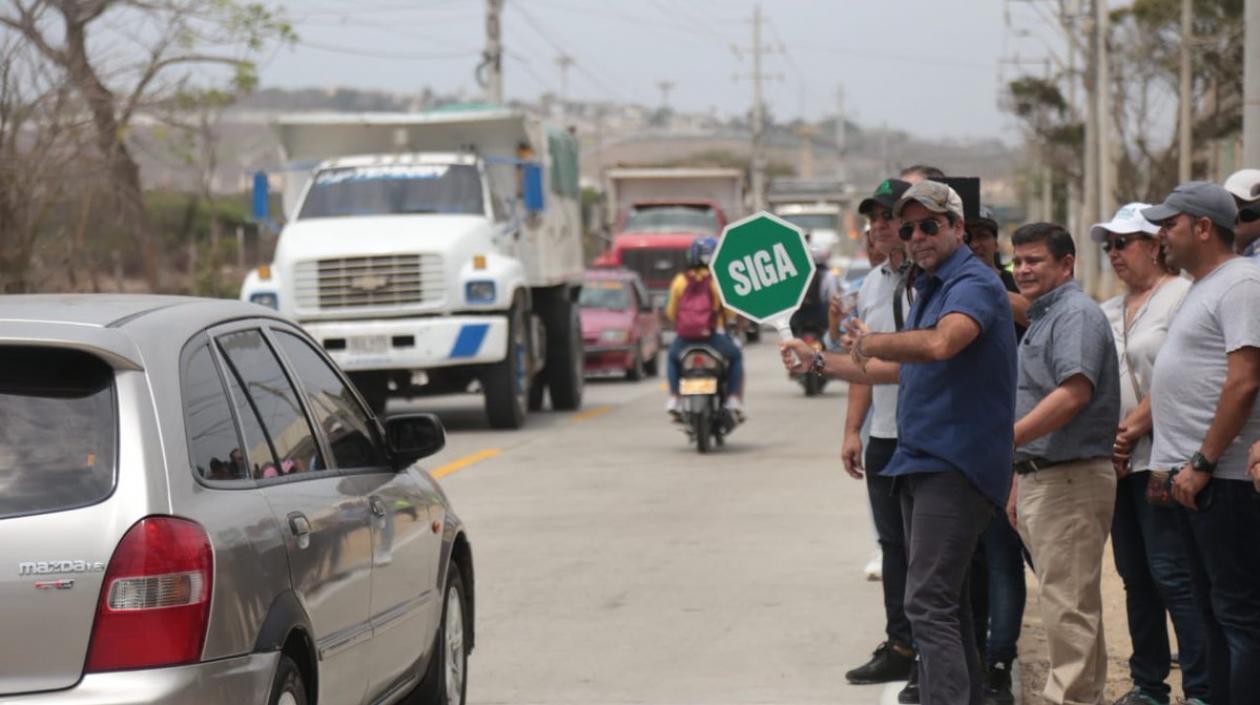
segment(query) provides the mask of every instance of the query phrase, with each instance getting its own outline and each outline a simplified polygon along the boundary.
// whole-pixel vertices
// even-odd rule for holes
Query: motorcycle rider
[[[712,311],[704,331],[708,333],[705,337],[677,335],[669,347],[667,358],[667,372],[670,396],[665,410],[677,421],[681,421],[680,382],[680,353],[685,345],[693,343],[707,344],[723,356],[727,365],[727,398],[725,404],[737,421],[743,421],[743,367],[742,352],[727,333],[727,321],[733,318],[724,308],[717,286],[708,266],[718,240],[713,237],[703,237],[693,242],[688,251],[687,268],[676,275],[671,283],[669,297],[665,312],[666,318],[678,328],[680,308],[685,296],[705,296],[705,288],[701,284],[707,282],[707,293]]]

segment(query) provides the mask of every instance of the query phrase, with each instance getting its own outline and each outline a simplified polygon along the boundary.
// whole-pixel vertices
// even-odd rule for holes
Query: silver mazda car
[[[407,702],[456,704],[464,702],[467,658],[473,646],[473,563],[465,531],[436,482],[415,462],[442,449],[446,436],[436,416],[417,414],[377,420],[344,375],[306,334],[268,309],[238,302],[177,297],[84,295],[80,296],[0,296],[0,704],[241,703],[348,705]]]

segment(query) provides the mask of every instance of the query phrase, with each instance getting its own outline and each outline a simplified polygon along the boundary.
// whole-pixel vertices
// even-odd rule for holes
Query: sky
[[[883,124],[929,138],[1017,138],[1014,119],[999,108],[1000,85],[1022,71],[1044,71],[1039,64],[1017,67],[1001,60],[1043,61],[1058,39],[1046,0],[884,0],[762,0],[763,41],[774,52],[764,58],[765,99],[778,120],[815,119],[836,114],[841,89],[847,117],[871,128]],[[545,92],[562,93],[561,70],[556,59],[564,53],[574,60],[562,89],[570,98],[662,105],[661,81],[673,82],[668,104],[679,111],[745,114],[753,98],[747,75],[752,72],[753,0],[504,0],[503,25],[505,93],[510,98],[533,100]],[[263,87],[346,87],[416,92],[426,85],[442,93],[462,89],[471,98],[480,94],[473,73],[484,43],[485,0],[281,0],[300,38],[296,45],[274,50],[261,58],[260,75]]]

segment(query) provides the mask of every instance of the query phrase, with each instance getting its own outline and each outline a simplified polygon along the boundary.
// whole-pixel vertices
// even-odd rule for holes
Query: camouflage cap
[[[955,190],[944,184],[930,180],[924,180],[913,185],[904,193],[896,203],[893,210],[895,216],[900,218],[905,207],[911,201],[918,202],[930,211],[937,213],[952,213],[960,220],[965,219],[964,206],[961,198]]]

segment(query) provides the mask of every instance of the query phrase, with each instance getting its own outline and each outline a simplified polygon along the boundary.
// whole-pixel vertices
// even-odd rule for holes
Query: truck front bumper
[[[302,323],[305,330],[320,343],[334,360],[346,371],[389,370],[418,370],[498,362],[504,359],[507,351],[509,322],[506,316],[444,316],[438,317],[360,321],[311,322]]]

